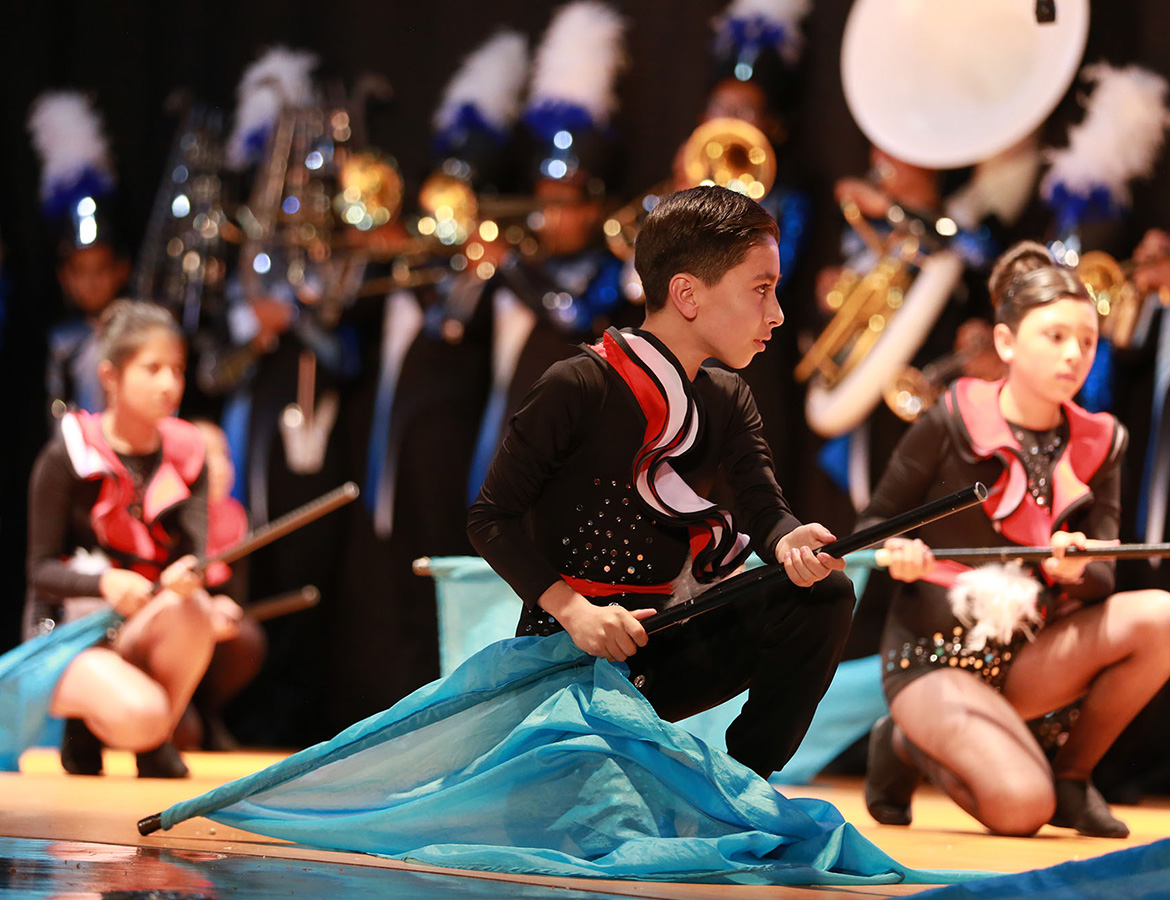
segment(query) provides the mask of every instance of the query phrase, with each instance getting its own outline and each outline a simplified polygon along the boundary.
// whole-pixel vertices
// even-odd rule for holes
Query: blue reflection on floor
[[[313,861],[268,858],[202,851],[0,837],[0,897],[53,898],[80,892],[115,900],[212,900],[217,897],[244,900],[294,896],[301,900],[331,900],[342,897],[392,897],[396,900],[430,900],[450,897],[472,900],[509,896],[521,900],[554,896],[568,900],[612,900],[613,895],[476,878]]]

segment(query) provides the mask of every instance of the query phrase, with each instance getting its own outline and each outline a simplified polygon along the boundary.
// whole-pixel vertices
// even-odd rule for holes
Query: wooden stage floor
[[[55,751],[35,750],[24,755],[21,774],[0,774],[0,898],[150,897],[185,898],[296,896],[300,900],[347,896],[392,896],[399,900],[442,898],[591,898],[619,896],[687,900],[738,898],[847,898],[907,896],[930,888],[898,885],[834,888],[751,887],[545,878],[440,869],[283,843],[197,819],[145,838],[136,833],[137,819],[276,761],[278,755],[257,753],[187,754],[193,777],[176,781],[136,779],[130,754],[107,751],[105,777],[69,777],[61,771]],[[1070,831],[1048,827],[1031,839],[992,837],[938,792],[925,788],[916,796],[913,827],[903,828],[876,826],[864,811],[859,781],[850,778],[790,788],[788,796],[815,796],[832,802],[865,836],[907,866],[1018,872],[1092,857],[1170,837],[1170,801],[1159,799],[1115,810],[1133,832],[1126,841],[1080,838]]]

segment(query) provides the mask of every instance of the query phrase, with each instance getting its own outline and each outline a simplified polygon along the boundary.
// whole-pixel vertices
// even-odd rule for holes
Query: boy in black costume
[[[547,634],[564,628],[584,652],[629,664],[633,681],[664,718],[676,721],[718,704],[749,688],[749,699],[726,733],[729,754],[765,777],[781,767],[796,749],[835,669],[848,629],[854,598],[841,561],[815,551],[835,538],[819,523],[803,525],[793,516],[778,485],[751,391],[737,374],[701,364],[711,358],[737,369],[746,366],[784,319],[774,292],[780,275],[776,223],[757,203],[721,187],[699,187],[670,196],[651,213],[639,234],[634,261],[646,291],[646,318],[642,328],[607,332],[601,343],[549,368],[512,421],[469,518],[471,543],[525,601],[518,634]],[[737,570],[753,547],[761,557],[785,565],[792,584],[758,591],[758,595],[648,638],[641,621],[669,604],[672,595],[684,597]],[[705,499],[719,482],[733,499],[734,515]]]

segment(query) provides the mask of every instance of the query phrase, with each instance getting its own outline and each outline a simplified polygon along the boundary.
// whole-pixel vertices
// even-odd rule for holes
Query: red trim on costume
[[[208,513],[207,556],[215,556],[240,544],[248,534],[249,526],[247,514],[242,504],[231,496],[227,496],[209,503]],[[206,567],[205,580],[208,586],[219,586],[231,577],[231,569],[226,563],[215,562]]]
[[[652,512],[663,520],[675,520],[689,529],[693,573],[697,581],[708,582],[737,568],[748,554],[748,538],[736,531],[729,512],[720,509],[696,493],[673,469],[669,461],[690,449],[697,437],[699,429],[698,412],[688,391],[683,375],[649,340],[636,334],[624,334],[610,327],[594,350],[626,384],[646,419],[643,444],[636,455],[633,466],[633,482],[641,498]]]
[[[61,428],[71,434],[74,423],[83,445],[79,446],[67,436],[66,444],[78,475],[87,479],[102,478],[102,484],[97,501],[90,511],[90,521],[99,544],[113,553],[135,557],[146,562],[130,566],[147,577],[155,578],[169,558],[173,541],[158,521],[162,515],[190,496],[190,488],[203,468],[205,447],[197,427],[178,419],[166,419],[159,422],[161,457],[159,467],[144,492],[141,521],[130,515],[129,509],[134,500],[133,484],[125,467],[102,433],[100,414],[80,411],[67,414]]]
[[[670,594],[673,586],[669,583],[652,585],[632,584],[615,584],[595,581],[562,574],[562,579],[574,590],[586,597],[606,597],[624,594]]]
[[[1020,545],[1045,545],[1075,507],[1084,502],[1091,494],[1087,484],[1109,458],[1116,439],[1116,420],[1108,413],[1090,413],[1070,401],[1062,405],[1069,428],[1069,438],[1054,465],[1051,478],[1052,500],[1049,506],[1039,506],[1027,489],[1027,476],[1020,456],[1021,450],[999,408],[999,396],[1005,381],[988,382],[972,378],[960,378],[947,393],[945,400],[949,413],[957,416],[966,430],[972,452],[978,459],[997,458],[1004,464],[1004,470],[983,505],[984,510],[1005,537]]]

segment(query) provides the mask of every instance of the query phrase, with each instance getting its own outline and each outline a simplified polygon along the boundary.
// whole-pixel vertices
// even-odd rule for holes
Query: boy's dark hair
[[[99,323],[98,341],[99,359],[111,362],[119,371],[125,363],[138,352],[153,332],[160,330],[170,333],[185,345],[185,335],[172,314],[165,308],[151,302],[124,299],[115,301],[102,313]]]
[[[773,217],[757,203],[743,195],[719,186],[700,186],[675,193],[663,199],[649,214],[640,228],[635,247],[635,267],[642,282],[647,312],[656,312],[665,306],[670,280],[678,273],[685,272],[699,278],[708,286],[717,283],[725,273],[742,262],[751,248],[769,237],[779,240],[779,229]]]

